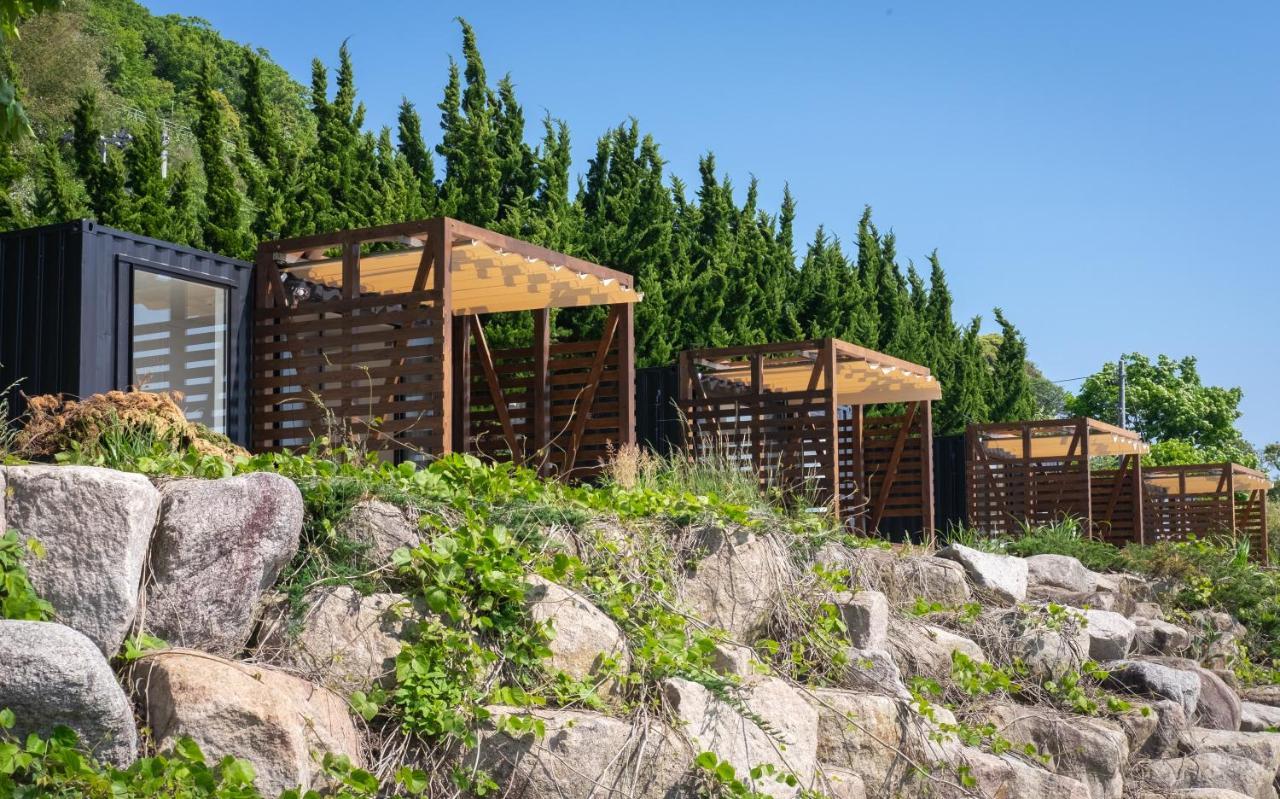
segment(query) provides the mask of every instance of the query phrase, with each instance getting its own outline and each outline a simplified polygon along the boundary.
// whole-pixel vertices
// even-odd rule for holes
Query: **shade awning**
[[[455,314],[473,314],[633,303],[643,299],[630,275],[452,220],[448,220],[451,276],[450,307]],[[358,265],[360,294],[400,294],[435,286],[434,266],[425,235],[401,235],[382,246],[393,248],[361,254]],[[274,252],[282,272],[292,278],[333,289],[341,288],[344,270],[342,257],[308,258],[315,250],[296,245],[290,252],[291,242],[281,242]],[[372,238],[366,241],[389,241]]]
[[[1083,454],[1082,442],[1077,439],[1082,424],[1088,435],[1088,453],[1090,457],[1136,455],[1146,454],[1150,448],[1137,433],[1090,418],[1039,421],[1032,423],[1024,432],[1021,424],[993,425],[978,428],[976,433],[987,454],[1004,458],[1018,458],[1027,457],[1042,459],[1075,457]]]
[[[833,340],[836,356],[835,384],[838,404],[859,405],[938,400],[941,396],[941,387],[927,368],[839,340]],[[820,348],[802,345],[791,351],[774,351],[765,358],[761,372],[761,389],[770,392],[800,392],[812,389]],[[753,363],[743,359],[750,349],[727,348],[722,350],[702,350],[691,352],[696,367],[705,379],[743,386],[752,386]]]
[[[1234,463],[1225,464],[1219,463],[1169,467],[1156,467],[1145,470],[1143,476],[1146,487],[1170,494],[1206,494],[1219,493],[1227,490],[1226,478],[1229,473],[1231,488],[1236,491],[1269,490],[1273,485],[1266,475],[1259,471]]]

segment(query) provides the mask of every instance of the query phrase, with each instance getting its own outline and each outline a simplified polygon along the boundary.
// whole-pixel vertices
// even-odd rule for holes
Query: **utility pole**
[[[1127,428],[1126,420],[1127,416],[1126,399],[1126,378],[1124,357],[1122,353],[1119,359],[1118,366],[1118,404],[1119,426],[1123,428]]]

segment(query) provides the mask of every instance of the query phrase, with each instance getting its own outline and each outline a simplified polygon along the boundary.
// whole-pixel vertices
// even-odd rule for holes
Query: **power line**
[[[1056,384],[1072,382],[1084,380],[1092,376],[1093,375],[1087,375],[1079,377],[1065,379],[1055,380],[1048,381]]]

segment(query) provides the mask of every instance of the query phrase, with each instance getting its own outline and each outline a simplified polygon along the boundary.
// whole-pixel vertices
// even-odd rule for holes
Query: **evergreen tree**
[[[217,253],[238,257],[248,257],[254,247],[242,215],[242,198],[224,148],[225,128],[223,105],[225,100],[214,84],[214,75],[211,63],[206,59],[203,64],[197,89],[199,114],[194,127],[205,175],[205,213],[202,219],[202,236],[205,246]]]
[[[36,181],[33,213],[36,220],[41,223],[55,223],[82,218],[89,215],[88,200],[83,186],[62,158],[61,149],[56,141],[50,141],[41,147],[35,175]]]
[[[194,165],[189,162],[181,165],[174,174],[169,186],[169,212],[166,231],[161,238],[193,247],[205,248],[201,218],[203,210],[197,190]]]
[[[268,97],[262,70],[262,58],[247,47],[244,52],[245,65],[241,85],[244,97],[242,113],[246,144],[256,163],[242,157],[236,159],[246,183],[246,194],[253,207],[251,229],[254,239],[260,241],[280,238],[286,226],[285,199],[290,193],[288,176],[292,159],[286,156],[277,109]]]
[[[102,224],[121,225],[126,203],[124,169],[118,152],[102,143],[96,97],[90,92],[85,92],[80,98],[73,114],[72,152],[75,171],[85,187],[93,216]]]
[[[13,190],[18,181],[24,177],[27,170],[25,161],[17,157],[11,144],[0,141],[0,230],[10,230],[26,226],[28,219],[25,209],[15,196]]]
[[[981,318],[975,316],[963,333],[951,372],[950,384],[943,385],[944,399],[934,416],[938,434],[949,434],[962,432],[969,423],[984,423],[991,418],[987,405],[990,378],[982,347],[980,333]]]
[[[130,231],[149,236],[162,237],[167,230],[170,213],[169,204],[169,188],[162,174],[162,130],[160,121],[152,116],[135,131],[133,140],[124,153],[126,181],[129,197],[122,218],[122,225]]]
[[[502,176],[497,149],[497,137],[494,127],[494,108],[496,101],[487,85],[485,71],[472,28],[465,20],[459,19],[463,34],[463,45],[465,89],[459,85],[457,65],[451,62],[449,79],[441,105],[443,137],[437,151],[445,160],[445,180],[442,192],[451,213],[465,221],[480,225],[489,225],[498,219]]]
[[[418,189],[425,215],[432,215],[436,206],[436,179],[433,159],[423,137],[421,119],[413,104],[406,97],[401,104],[398,116],[398,149],[404,158],[412,173]]]
[[[494,110],[495,126],[495,154],[500,176],[498,196],[499,209],[496,217],[501,218],[506,208],[519,206],[525,198],[532,198],[536,190],[538,178],[535,154],[525,141],[525,124],[523,110],[516,100],[511,78],[508,74],[499,81],[496,106]]]
[[[991,418],[995,421],[1015,421],[1029,419],[1035,411],[1035,400],[1026,370],[1026,342],[1017,329],[1005,317],[1001,309],[997,308],[993,311],[1001,330],[1001,338],[992,368],[992,376],[988,396],[988,405]]]

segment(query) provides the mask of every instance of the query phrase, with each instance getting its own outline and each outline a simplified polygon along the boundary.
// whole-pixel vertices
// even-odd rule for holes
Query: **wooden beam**
[[[471,388],[471,334],[470,317],[463,315],[453,315],[451,322],[452,327],[451,336],[452,348],[444,356],[451,359],[456,385],[452,400],[452,429],[444,431],[446,436],[452,436],[452,445],[455,452],[468,452],[470,448],[471,427],[470,422]]]
[[[547,308],[533,311],[533,350],[532,405],[531,409],[533,441],[532,446],[532,457],[537,458],[536,467],[539,473],[546,473],[549,447],[551,436],[550,373],[550,341],[551,327],[550,312]]]
[[[619,325],[620,317],[619,306],[612,306],[606,319],[587,380],[580,397],[581,404],[575,407],[573,423],[570,433],[569,446],[566,455],[564,474],[569,475],[574,469],[584,429],[594,403],[595,393],[603,371],[609,350]]]
[[[452,366],[453,341],[452,305],[451,228],[448,219],[440,218],[429,226],[427,246],[432,252],[432,262],[434,269],[434,289],[440,292],[440,332],[442,348],[441,369],[440,428],[444,454],[450,453],[452,449],[449,432],[453,427],[452,417],[454,393],[460,390],[457,384],[459,376],[454,374]]]
[[[634,304],[625,303],[617,306],[619,315],[616,335],[618,347],[618,390],[620,438],[618,446],[628,446],[636,444],[636,427],[635,404],[636,393]]]
[[[922,462],[921,466],[922,498],[922,533],[926,540],[932,538],[935,531],[933,446],[931,401],[924,401],[921,431]]]
[[[473,315],[468,317],[471,321],[471,327],[476,343],[476,348],[486,379],[492,401],[510,451],[512,462],[520,463],[522,458],[510,416],[510,410],[496,372],[492,354],[487,342],[480,319]]]
[[[877,531],[890,495],[896,477],[898,466],[916,414],[919,409],[919,403],[908,403],[906,411],[881,483],[869,529],[872,532]]]

